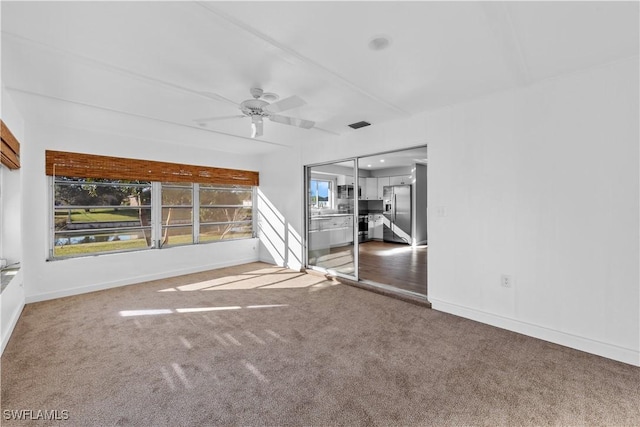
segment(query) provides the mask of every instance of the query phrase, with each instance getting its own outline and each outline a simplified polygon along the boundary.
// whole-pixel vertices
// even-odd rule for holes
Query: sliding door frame
[[[359,177],[357,176],[358,168],[358,162],[356,157],[305,165],[304,164],[303,169],[304,184],[303,193],[304,242],[303,247],[303,267],[305,268],[324,273],[328,273],[351,280],[359,281],[358,272],[358,257],[359,253],[358,230],[358,215],[359,203],[357,195],[354,198],[354,212],[352,220],[354,244],[353,250],[354,264],[354,274],[350,275],[334,271],[329,272],[329,270],[323,267],[309,265],[308,253],[309,249],[309,229],[311,217],[309,194],[309,188],[311,179],[310,174],[311,169],[315,167],[335,164],[338,163],[352,161],[354,169],[355,188],[359,183]]]
[[[383,151],[347,158],[304,165],[303,166],[304,185],[303,204],[304,231],[303,244],[303,264],[304,268],[327,273],[327,269],[315,266],[310,266],[308,262],[309,226],[311,217],[309,207],[309,197],[310,169],[314,167],[350,161],[354,161],[354,185],[356,188],[360,187],[360,178],[358,174],[360,159],[420,148],[427,148],[429,144],[425,143],[407,147]],[[401,295],[405,295],[415,298],[427,300],[428,296],[428,282],[426,287],[427,291],[424,295],[419,293],[398,288],[394,286],[359,278],[359,254],[358,223],[359,199],[355,195],[354,200],[353,230],[354,232],[354,275],[350,276],[341,273],[335,272],[336,276],[356,281],[363,284],[395,293]],[[427,218],[427,231],[429,227]],[[429,167],[426,171],[428,175]]]

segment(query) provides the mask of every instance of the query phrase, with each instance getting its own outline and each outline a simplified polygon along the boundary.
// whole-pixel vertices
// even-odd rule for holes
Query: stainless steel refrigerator
[[[384,216],[385,218],[383,232],[383,241],[394,242],[412,244],[411,234],[412,212],[411,185],[396,185],[394,186],[385,186],[383,190],[384,210]]]

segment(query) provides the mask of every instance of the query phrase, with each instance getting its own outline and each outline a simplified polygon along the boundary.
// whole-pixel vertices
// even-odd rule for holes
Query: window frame
[[[49,204],[50,215],[49,238],[48,244],[49,248],[48,261],[96,256],[109,254],[133,252],[157,249],[167,249],[184,246],[214,243],[226,241],[242,240],[255,238],[257,234],[257,210],[256,197],[258,185],[248,184],[201,184],[208,186],[213,185],[222,189],[241,188],[251,193],[251,220],[239,221],[236,223],[251,224],[251,236],[223,239],[200,241],[200,183],[191,183],[192,198],[191,211],[192,242],[172,245],[162,245],[164,227],[162,210],[164,206],[162,202],[162,188],[163,182],[157,181],[150,181],[151,191],[151,199],[149,207],[151,216],[149,228],[151,232],[151,244],[146,247],[91,252],[83,254],[63,255],[55,255],[56,229],[55,216],[57,209],[55,202],[56,185],[62,183],[69,185],[85,178],[71,177],[61,177],[72,181],[58,181],[56,176],[47,176],[48,180]],[[163,184],[188,185],[189,183],[172,182]],[[130,184],[138,186],[149,186],[149,184]],[[110,183],[94,183],[106,186]],[[219,207],[214,205],[206,205],[212,208]],[[127,180],[110,179],[114,181]],[[228,205],[219,205],[223,208]]]
[[[256,195],[255,186],[238,185],[236,186],[226,186],[222,184],[198,184],[198,202],[200,202],[201,189],[200,185],[204,186],[203,190],[221,190],[231,192],[236,191],[251,192],[251,206],[241,205],[218,204],[216,205],[203,205],[199,203],[197,215],[193,214],[198,217],[198,227],[197,232],[199,240],[201,234],[200,229],[201,226],[234,224],[243,224],[241,225],[251,224],[252,237],[255,237],[256,233]],[[251,220],[229,221],[208,221],[202,222],[200,218],[202,208],[207,209],[234,208],[251,209]],[[246,237],[241,237],[234,239],[228,239],[208,240],[207,243],[218,241],[239,240],[248,238]]]
[[[328,199],[328,206],[323,207],[319,206],[319,194],[318,185],[316,184],[316,190],[318,194],[318,198],[315,205],[310,204],[310,208],[317,209],[324,209],[322,208],[330,209],[334,209],[335,203],[335,199],[334,195],[337,188],[335,181],[330,179],[311,178],[310,182],[312,183],[315,181],[316,183],[321,182],[325,182],[328,183],[327,189],[328,193],[327,195]],[[310,194],[310,201],[312,197]]]
[[[194,244],[198,244],[198,238],[195,226],[195,210],[197,205],[196,194],[197,183],[165,182],[158,182],[160,189],[160,214],[159,239],[157,243],[157,248],[164,248],[193,245]],[[189,188],[191,191],[191,205],[165,205],[163,199],[163,191],[165,188],[170,189],[185,189]],[[165,225],[163,210],[166,208],[173,208],[180,209],[191,208],[191,220],[189,224]],[[191,243],[168,244],[164,241],[165,229],[177,228],[191,226]]]

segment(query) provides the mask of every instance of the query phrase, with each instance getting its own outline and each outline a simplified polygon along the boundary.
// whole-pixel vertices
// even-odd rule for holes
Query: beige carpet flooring
[[[68,426],[349,425],[411,426],[416,425],[577,425],[640,426],[640,369],[631,366],[459,318],[346,285],[260,263],[245,265],[27,305],[1,360],[1,411],[23,409],[68,411],[69,420],[50,423],[43,421],[21,422],[2,420],[2,425]]]

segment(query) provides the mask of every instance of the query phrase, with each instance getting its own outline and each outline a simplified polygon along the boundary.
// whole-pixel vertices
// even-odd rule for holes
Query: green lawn
[[[131,240],[127,240],[107,242],[85,243],[76,244],[61,246],[55,246],[54,251],[54,257],[74,256],[110,251],[121,251],[125,250],[146,248],[147,244],[145,239],[135,239]]]
[[[84,255],[113,251],[122,251],[134,249],[143,249],[148,247],[145,238],[136,239],[104,242],[86,243],[81,243],[54,247],[54,257],[60,257]],[[183,245],[192,243],[192,236],[190,235],[182,235],[170,236],[168,241],[165,246]],[[200,237],[200,243],[212,242],[221,240],[219,235],[211,235],[203,234]],[[250,238],[252,233],[230,233],[225,236],[227,239]]]
[[[135,221],[139,220],[139,213],[137,208],[131,209],[121,209],[117,210],[115,209],[99,209],[87,211],[80,209],[71,211],[71,222],[103,222],[126,221]],[[68,211],[58,210],[57,209],[55,217],[57,222],[62,220],[66,221],[69,217]]]

